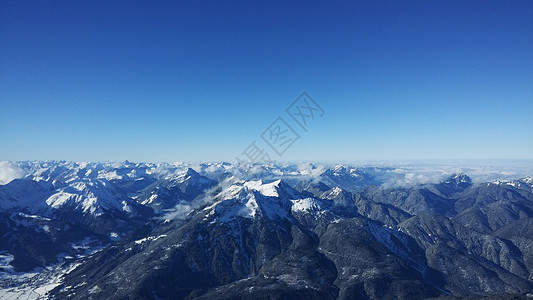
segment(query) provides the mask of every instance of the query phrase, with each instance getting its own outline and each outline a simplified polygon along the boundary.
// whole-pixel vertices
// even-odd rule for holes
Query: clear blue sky
[[[285,152],[283,160],[337,160],[515,158],[533,158],[533,1],[300,1],[25,1],[5,0],[0,2],[0,160],[24,160],[33,159],[158,161],[233,160],[254,140],[263,148],[269,149],[259,136],[279,115],[298,130],[284,111],[302,91],[307,91],[325,111],[324,116],[310,122],[307,132],[300,130],[301,139]],[[270,150],[273,159],[281,159]]]

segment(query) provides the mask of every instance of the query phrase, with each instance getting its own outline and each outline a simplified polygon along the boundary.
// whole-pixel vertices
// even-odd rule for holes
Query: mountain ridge
[[[260,166],[267,171],[259,178],[229,164],[205,164],[196,170],[187,165],[169,165],[122,163],[111,164],[51,163],[34,163],[24,177],[0,186],[0,214],[7,220],[0,224],[0,234],[8,238],[0,242],[0,256],[5,258],[0,268],[0,276],[13,279],[11,286],[0,286],[0,292],[32,287],[32,279],[22,284],[16,272],[26,272],[56,264],[59,271],[69,269],[68,274],[59,272],[60,283],[51,286],[49,296],[59,298],[226,298],[262,298],[266,293],[274,298],[303,297],[333,299],[366,298],[420,298],[444,296],[477,297],[509,293],[524,295],[533,288],[533,221],[533,188],[531,177],[476,183],[463,173],[451,174],[435,183],[390,187],[384,179],[391,169],[369,169],[340,166],[320,170],[314,166]],[[50,271],[39,271],[43,279]],[[87,256],[88,248],[95,249]]]

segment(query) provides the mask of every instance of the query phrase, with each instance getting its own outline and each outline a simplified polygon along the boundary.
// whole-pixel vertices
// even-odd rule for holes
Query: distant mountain
[[[472,181],[471,178],[464,174],[456,174],[443,181],[439,184],[435,185],[435,189],[437,189],[443,196],[447,197],[451,197],[460,192],[462,192],[472,185]]]
[[[351,191],[357,191],[367,186],[372,185],[379,185],[383,182],[378,181],[375,177],[367,173],[363,170],[346,166],[338,165],[328,169],[320,176],[323,182],[327,185],[333,187],[339,187],[346,190]]]
[[[34,298],[47,292],[53,298],[123,299],[127,298],[172,299],[262,299],[267,298],[360,299],[413,299],[446,296],[469,297],[525,297],[533,288],[533,177],[485,182],[474,182],[465,174],[454,174],[435,183],[391,185],[387,175],[397,182],[398,175],[389,168],[356,168],[348,166],[286,165],[255,165],[250,168],[227,163],[181,164],[126,163],[18,162],[25,176],[0,186],[0,276],[0,296]]]
[[[172,208],[181,202],[190,202],[202,194],[208,189],[214,187],[217,182],[204,176],[202,176],[189,167],[187,170],[176,174],[171,174],[159,179],[141,191],[142,193],[134,199],[140,204],[159,210]]]

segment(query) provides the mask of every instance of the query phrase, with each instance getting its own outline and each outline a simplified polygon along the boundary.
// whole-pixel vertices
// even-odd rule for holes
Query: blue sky
[[[390,159],[533,159],[533,1],[313,1],[309,2],[267,1],[261,3],[241,1],[0,1],[0,160],[118,160],[149,161],[234,160],[254,141],[277,160],[351,161]],[[302,136],[279,158],[259,136],[278,116],[283,118]],[[307,91],[326,112],[313,120],[305,133],[284,111],[303,91]]]

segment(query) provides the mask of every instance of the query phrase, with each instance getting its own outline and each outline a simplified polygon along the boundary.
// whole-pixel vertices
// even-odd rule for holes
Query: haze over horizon
[[[91,161],[234,161],[254,143],[275,161],[368,161],[430,159],[533,159],[533,84],[533,1],[371,2],[295,2],[271,1],[267,3],[200,1],[122,2],[118,1],[72,2],[49,1],[37,2],[1,1],[0,9],[0,161],[44,160]],[[314,115],[304,120],[286,112],[305,90],[317,106],[303,113]],[[267,141],[276,125],[288,125],[294,134],[276,141],[279,147],[270,147]]]

